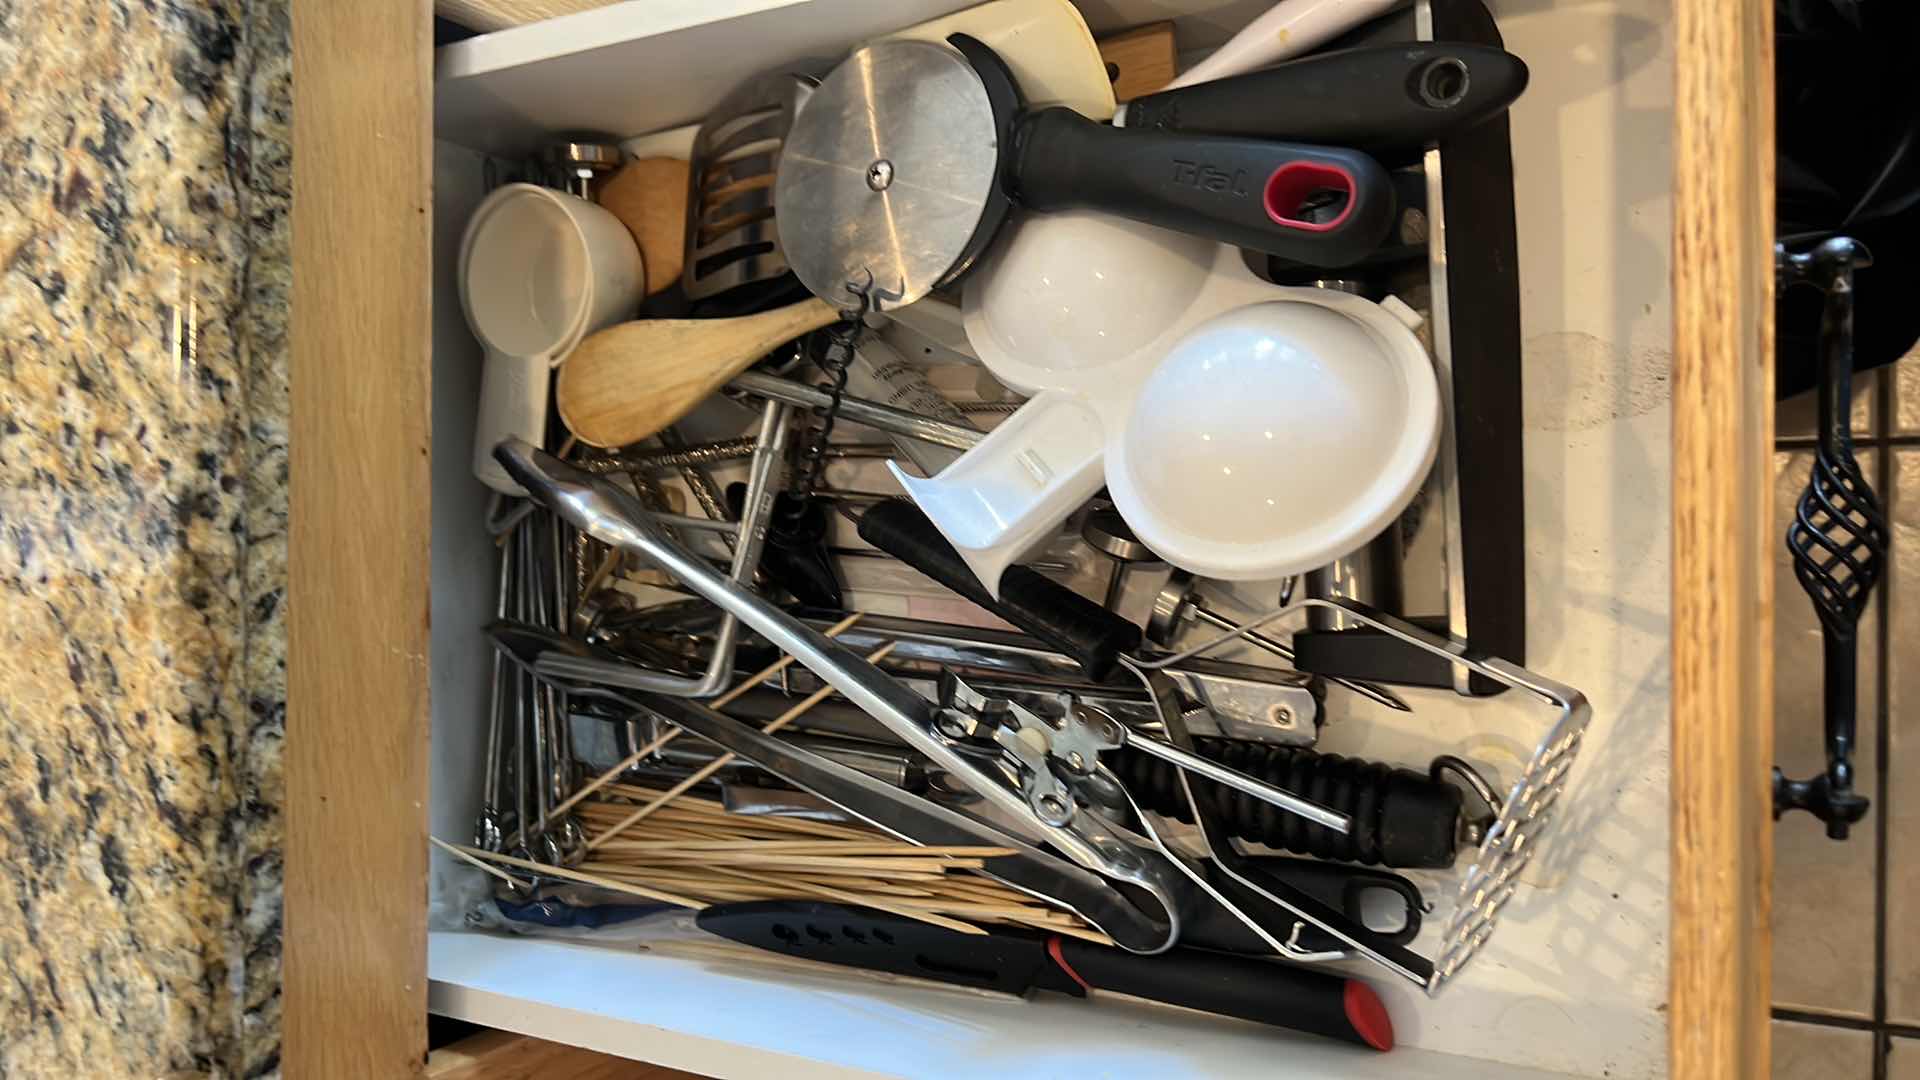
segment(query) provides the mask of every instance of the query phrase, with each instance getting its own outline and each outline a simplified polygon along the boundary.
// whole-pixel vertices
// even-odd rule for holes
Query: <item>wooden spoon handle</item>
[[[644,439],[672,424],[777,345],[838,321],[841,313],[822,300],[813,299],[747,317],[698,320],[639,320],[604,329],[586,338],[560,367],[555,395],[561,417],[576,437],[594,447],[620,447]]]
[[[641,251],[646,277],[646,293],[650,296],[663,291],[680,280],[686,243],[689,162],[670,158],[647,158],[631,161],[599,186],[596,201],[619,217],[633,235]]]

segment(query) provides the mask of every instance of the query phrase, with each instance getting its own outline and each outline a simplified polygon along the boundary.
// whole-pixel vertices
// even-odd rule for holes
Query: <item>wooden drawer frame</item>
[[[289,1077],[417,1076],[425,1066],[427,850],[430,374],[425,364],[395,361],[430,355],[432,22],[429,0],[376,3],[294,0],[294,306],[293,313],[283,1069]],[[1772,415],[1772,21],[1770,0],[1675,0],[1674,229],[1671,955],[1670,1074],[1682,1078],[1765,1076],[1769,1059],[1772,681],[1771,469]]]

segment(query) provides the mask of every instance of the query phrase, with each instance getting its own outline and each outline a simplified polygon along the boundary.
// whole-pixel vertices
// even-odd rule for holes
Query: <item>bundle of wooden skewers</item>
[[[443,845],[466,856],[557,879],[695,908],[718,903],[759,900],[820,900],[859,905],[967,933],[983,933],[980,922],[1041,929],[1108,944],[1108,939],[1076,917],[978,873],[989,858],[1012,853],[1000,847],[920,847],[860,826],[771,816],[729,814],[718,801],[681,795],[648,816],[646,827],[593,844],[640,805],[650,804],[661,791],[611,782],[602,789],[607,798],[583,801],[575,809],[592,845],[585,859],[574,867],[553,867],[457,845]]]
[[[984,934],[979,924],[990,923],[1041,929],[1110,945],[1110,939],[1078,918],[981,874],[989,858],[1014,854],[1006,848],[972,846],[928,847],[900,841],[866,825],[728,813],[721,803],[689,794],[734,759],[726,754],[663,791],[622,782],[627,771],[681,734],[672,728],[582,787],[549,814],[552,819],[571,812],[586,832],[586,852],[577,865],[558,867],[471,847],[434,841],[443,848],[503,879],[513,878],[505,869],[689,907],[752,900],[814,900],[859,905],[965,933]],[[831,694],[822,689],[762,727],[768,734],[782,729]],[[778,673],[793,659],[788,657],[747,679],[713,703],[717,708]],[[835,635],[858,619],[853,615],[828,631]],[[875,661],[891,650],[889,644],[868,655]]]

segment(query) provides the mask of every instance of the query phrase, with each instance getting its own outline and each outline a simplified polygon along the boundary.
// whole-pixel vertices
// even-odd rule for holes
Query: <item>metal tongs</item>
[[[1109,794],[1121,786],[1097,763],[1100,752],[1129,744],[1341,832],[1350,826],[1346,816],[1263,782],[1135,732],[1094,710],[1073,710],[1060,728],[1017,706],[1000,707],[959,688],[938,708],[874,665],[721,574],[667,537],[631,496],[614,485],[515,439],[497,447],[496,458],[533,496],[580,529],[610,545],[649,560],[722,609],[746,623],[984,799],[1003,816],[1027,823],[1026,831],[1102,877],[1143,888],[1166,912],[1170,935],[1152,948],[1169,947],[1176,936],[1186,883],[1161,852],[1124,833],[1100,814],[1080,812],[1069,780]],[[1001,752],[987,757],[979,752],[991,746]]]

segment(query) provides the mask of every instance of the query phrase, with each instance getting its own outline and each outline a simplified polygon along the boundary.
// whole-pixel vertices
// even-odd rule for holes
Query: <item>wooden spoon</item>
[[[679,419],[776,346],[839,320],[840,312],[822,300],[813,299],[753,315],[718,319],[641,319],[605,329],[587,337],[559,367],[556,391],[558,412],[578,439],[596,447],[621,447],[648,437]]]
[[[680,279],[683,265],[687,224],[688,162],[674,158],[656,157],[631,161],[605,180],[598,189],[597,200],[628,227],[641,251],[646,277],[645,292],[650,296],[667,289]]]

